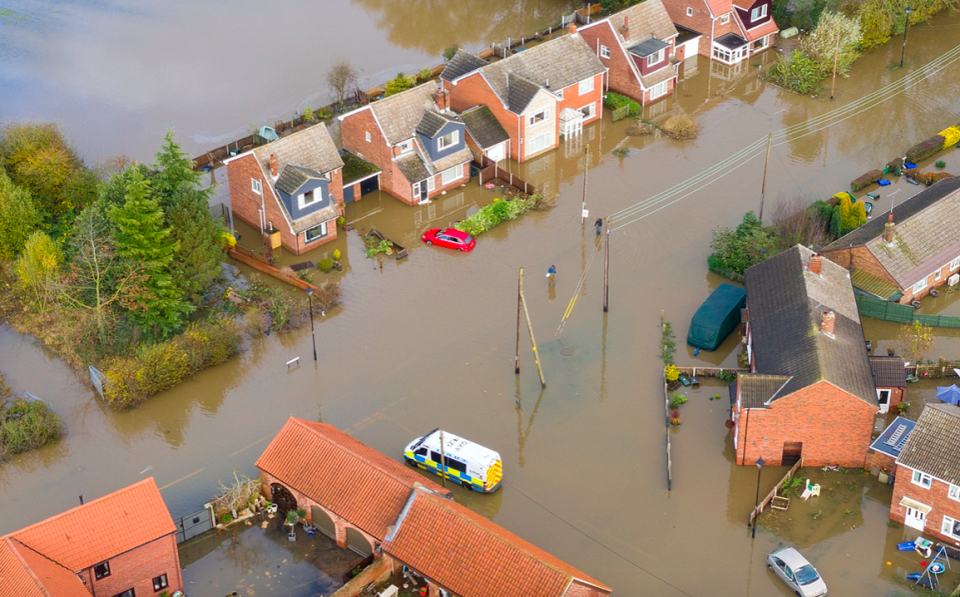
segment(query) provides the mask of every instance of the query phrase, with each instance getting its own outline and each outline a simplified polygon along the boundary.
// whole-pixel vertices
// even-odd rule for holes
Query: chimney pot
[[[809,271],[814,274],[821,275],[822,259],[822,255],[816,254],[811,257],[809,265]]]
[[[821,327],[820,328],[822,333],[830,337],[834,337],[835,319],[835,313],[832,311],[826,311],[822,313]]]
[[[630,37],[629,28],[628,17],[624,16],[623,24],[621,30],[622,35],[625,41],[629,41]]]
[[[570,34],[574,36],[577,35],[577,29],[576,25],[574,21],[571,21],[571,22],[568,29]]]
[[[888,244],[892,244],[894,239],[894,233],[895,225],[893,215],[891,211],[888,216],[888,220],[885,226],[883,236],[884,242]]]
[[[274,178],[278,176],[278,161],[272,153],[269,159],[269,165],[271,174]]]

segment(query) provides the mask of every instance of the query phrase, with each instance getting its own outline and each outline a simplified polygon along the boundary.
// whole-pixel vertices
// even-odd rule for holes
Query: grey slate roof
[[[740,384],[740,399],[742,408],[763,408],[775,399],[785,395],[784,388],[790,380],[790,376],[743,373],[737,376]]]
[[[902,288],[908,288],[960,255],[960,178],[949,178],[935,184],[895,207],[893,211],[895,227],[894,232],[894,242],[888,247],[882,237],[888,214],[876,215],[865,225],[827,246],[824,251],[836,250],[863,244]]]
[[[675,42],[675,45],[680,45],[690,40],[703,36],[700,32],[675,24],[674,25],[678,33],[678,36]]]
[[[868,360],[872,371],[876,388],[902,388],[906,386],[906,373],[905,362],[901,357],[893,356],[869,356]]]
[[[668,40],[679,33],[661,0],[647,0],[627,8],[608,17],[610,23],[622,38],[623,26],[625,16],[629,27],[629,37],[631,41],[642,40],[652,37],[662,40]],[[626,41],[624,45],[630,45],[630,41]]]
[[[915,426],[915,422],[903,417],[898,416],[884,431],[878,438],[871,443],[870,449],[876,451],[886,454],[895,458],[899,457]]]
[[[459,117],[452,113],[441,114],[432,110],[425,110],[416,128],[416,132],[420,133],[432,138],[445,126],[450,122],[463,122]]]
[[[960,416],[960,407],[948,404],[928,404],[924,409],[898,459],[898,464],[920,471],[952,484],[960,485]]]
[[[458,50],[454,57],[449,61],[440,75],[441,80],[452,81],[464,75],[474,71],[487,65],[487,61],[462,50]]]
[[[756,369],[757,373],[790,376],[790,380],[777,397],[781,397],[823,380],[836,386],[876,407],[878,402],[865,347],[865,342],[852,287],[847,270],[826,259],[822,260],[822,277],[805,271],[814,252],[799,245],[745,270],[745,282]],[[835,313],[834,339],[819,331],[822,313],[831,310]]]
[[[309,180],[322,178],[322,175],[314,170],[287,163],[281,171],[274,185],[277,189],[291,196],[295,195],[297,191]]]
[[[469,133],[480,147],[485,150],[510,139],[509,135],[496,118],[492,111],[486,105],[482,104],[463,112],[461,116]]]
[[[526,107],[533,94],[531,85],[557,91],[605,72],[605,67],[579,35],[566,35],[541,44],[479,69],[495,92],[514,114]],[[508,74],[518,75],[508,81]],[[518,89],[513,89],[518,85],[522,86]]]
[[[270,143],[256,148],[252,151],[265,172],[269,174],[269,157],[272,153],[276,158],[281,172],[288,163],[313,170],[322,175],[332,171],[343,166],[343,162],[325,124],[318,124],[304,130],[288,135]]]
[[[408,155],[398,159],[394,162],[406,179],[412,184],[429,178],[431,174],[426,165],[416,151]]]
[[[293,221],[292,228],[295,233],[298,234],[323,222],[328,222],[337,218],[339,214],[333,204],[328,206],[301,218]],[[286,209],[281,201],[281,208]]]
[[[381,128],[388,143],[394,145],[411,138],[415,135],[416,128],[427,109],[435,109],[437,88],[435,83],[428,82],[403,92],[372,102],[370,106]]]
[[[628,52],[641,58],[645,58],[659,51],[664,48],[669,47],[669,43],[663,41],[659,39],[651,37],[644,40],[627,48]]]
[[[660,69],[651,75],[641,76],[641,80],[645,88],[649,89],[657,84],[670,79],[677,75],[677,67],[676,65]]]

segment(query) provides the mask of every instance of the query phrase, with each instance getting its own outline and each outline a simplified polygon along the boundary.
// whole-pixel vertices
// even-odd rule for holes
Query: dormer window
[[[652,66],[664,60],[665,52],[666,48],[663,48],[658,51],[652,54],[647,57],[647,66]]]
[[[459,132],[455,130],[443,136],[438,138],[438,149],[442,150],[453,145],[457,144],[459,140]]]
[[[763,18],[767,16],[767,6],[768,5],[764,4],[760,6],[755,8],[751,12],[751,21],[755,21]]]
[[[398,146],[401,154],[409,152],[413,150],[413,140],[407,140],[402,142]]]
[[[318,200],[315,190],[310,190],[302,195],[302,202],[303,206],[307,206]]]

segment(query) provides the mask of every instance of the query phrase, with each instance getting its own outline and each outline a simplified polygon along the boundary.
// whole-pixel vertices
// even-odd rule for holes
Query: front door
[[[428,202],[428,193],[429,193],[427,181],[425,179],[424,181],[418,182],[413,185],[413,197],[421,204]]]
[[[792,466],[798,462],[802,455],[802,442],[785,442],[783,446],[782,460],[781,465],[784,466]]]
[[[911,507],[907,507],[905,519],[905,524],[910,527],[922,531],[924,530],[926,514],[922,511]]]
[[[887,389],[879,389],[877,391],[879,406],[879,413],[887,413],[889,409],[889,405],[891,393],[891,390]]]

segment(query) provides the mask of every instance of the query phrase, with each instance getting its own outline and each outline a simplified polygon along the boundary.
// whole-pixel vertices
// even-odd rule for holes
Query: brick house
[[[468,146],[495,162],[503,161],[510,154],[510,137],[488,106],[484,105],[479,105],[462,112],[461,116],[466,126]]]
[[[957,449],[960,444],[960,407],[948,404],[928,404],[924,409],[897,460],[897,468],[890,513],[891,519],[936,537],[952,546],[960,546],[960,453]]]
[[[380,188],[409,205],[422,204],[439,195],[470,181],[470,162],[473,157],[466,145],[465,125],[460,117],[450,110],[449,96],[441,91],[432,83],[426,83],[412,89],[384,98],[340,116],[344,148],[380,168]]]
[[[736,64],[771,47],[778,28],[772,17],[772,0],[662,0],[673,22],[687,30],[701,35],[696,44],[697,53],[728,65]],[[691,43],[684,53],[687,57],[693,48],[693,38],[684,41]]]
[[[280,231],[281,245],[298,256],[337,238],[336,220],[342,212],[343,197],[342,170],[344,163],[325,125],[318,124],[226,160],[232,211],[236,217],[263,233],[272,230]]]
[[[806,466],[839,465],[845,467],[864,467],[875,418],[879,406],[852,286],[844,269],[799,245],[745,270],[747,296],[747,348],[751,372],[739,375],[731,394],[737,464],[752,465],[761,457],[772,466],[791,463],[802,457]]]
[[[498,595],[522,595],[526,597],[602,597],[611,593],[611,589],[564,562],[469,509],[419,485],[412,490],[402,512],[390,529],[381,549],[395,561],[396,566],[406,566],[427,580],[430,596],[453,595],[464,597],[480,597]]]
[[[884,414],[897,407],[903,400],[906,383],[906,364],[902,358],[894,356],[875,356],[871,355],[868,359],[870,364],[874,382],[877,392],[880,413]]]
[[[647,0],[600,20],[583,26],[578,29],[579,34],[608,70],[608,86],[609,90],[632,98],[644,105],[667,96],[673,91],[677,81],[677,61],[684,58],[675,56],[678,33],[661,0]]]
[[[938,182],[897,206],[885,216],[876,216],[865,224],[824,248],[823,255],[848,269],[855,286],[859,289],[884,299],[897,301],[902,304],[909,304],[929,294],[931,290],[946,284],[949,278],[960,271],[960,178],[949,178]]]
[[[896,461],[900,455],[915,426],[914,421],[899,416],[871,443],[868,453],[867,462],[865,468],[869,470],[871,474],[878,475],[882,472],[893,476],[896,471]]]
[[[583,126],[602,118],[605,67],[576,31],[575,25],[571,24],[571,34],[537,45],[493,64],[460,50],[446,66],[440,76],[443,89],[449,91],[451,107],[459,113],[481,105],[486,105],[510,137],[508,157],[521,162],[559,146],[559,137],[570,138],[581,135]]]
[[[184,589],[176,541],[176,527],[152,477],[0,538],[0,594],[21,597],[128,597],[158,595],[164,590],[171,594]]]

